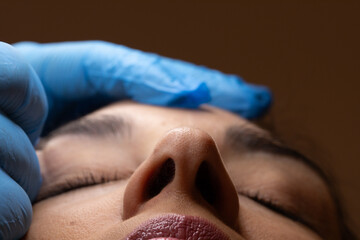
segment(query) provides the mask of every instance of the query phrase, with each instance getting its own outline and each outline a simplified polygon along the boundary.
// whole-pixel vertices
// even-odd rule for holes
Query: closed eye
[[[311,225],[297,214],[294,213],[288,210],[284,207],[278,203],[277,203],[271,199],[263,197],[260,192],[253,194],[238,192],[238,194],[246,197],[263,206],[272,211],[285,217],[301,224],[311,229],[312,230],[317,233],[317,230]]]
[[[61,193],[66,193],[64,192],[72,191],[77,189],[105,183],[109,182],[113,180],[114,179],[110,178],[106,175],[95,176],[93,173],[89,172],[90,173],[85,174],[74,179],[67,179],[63,185],[59,186],[61,190]]]
[[[79,189],[96,185],[103,184],[114,181],[118,181],[129,177],[128,174],[121,174],[121,175],[115,172],[114,174],[102,173],[94,173],[90,171],[86,171],[79,174],[79,175],[67,178],[62,179],[59,183],[55,184],[42,193],[40,193],[35,202],[38,202],[54,196]]]

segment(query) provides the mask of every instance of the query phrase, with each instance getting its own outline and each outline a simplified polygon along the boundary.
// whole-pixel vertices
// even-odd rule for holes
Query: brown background
[[[354,227],[360,228],[360,151],[359,138],[360,102],[359,85],[360,69],[359,63],[360,49],[360,3],[350,2],[314,1],[277,1],[270,3],[256,3],[249,1],[226,2],[214,1],[149,1],[145,2],[127,1],[107,2],[103,1],[63,2],[56,4],[52,0],[35,3],[14,1],[0,3],[0,40],[10,43],[25,40],[44,42],[97,39],[109,41],[148,51],[205,65],[225,72],[238,74],[250,82],[264,84],[273,90],[275,101],[268,120],[272,123],[277,133],[291,145],[313,158],[323,162],[332,169]]]

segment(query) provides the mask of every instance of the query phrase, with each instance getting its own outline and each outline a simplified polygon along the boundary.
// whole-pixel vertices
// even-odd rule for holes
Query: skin
[[[37,151],[43,176],[43,184],[39,197],[44,199],[37,202],[33,207],[33,222],[25,239],[124,239],[140,225],[149,219],[171,213],[200,217],[208,220],[233,239],[340,239],[335,206],[325,182],[314,170],[297,159],[265,152],[242,149],[233,149],[225,138],[227,126],[246,126],[261,134],[266,132],[237,115],[212,107],[204,106],[199,110],[170,109],[127,102],[121,102],[106,107],[86,116],[85,119],[96,119],[105,115],[122,116],[132,128],[126,130],[120,129],[114,134],[98,137],[76,133],[63,135],[52,138],[41,150]],[[170,158],[174,160],[175,166],[175,176],[156,196],[145,197],[149,187],[150,178],[154,177],[165,161]],[[99,183],[102,176],[107,176],[106,183],[82,187],[46,198],[61,181],[77,181],[90,172]],[[214,187],[209,192],[217,199],[215,203],[208,202],[194,182],[199,172],[199,166],[205,162],[211,169],[207,177]],[[301,217],[307,225],[276,212],[252,199],[254,195],[269,200]]]

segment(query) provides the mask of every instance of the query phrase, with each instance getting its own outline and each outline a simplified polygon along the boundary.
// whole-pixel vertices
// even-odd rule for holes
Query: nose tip
[[[124,198],[124,209],[123,218],[127,219],[135,215],[149,203],[155,199],[158,202],[165,201],[170,196],[179,195],[183,198],[184,196],[195,204],[208,209],[220,218],[223,222],[232,227],[235,226],[239,209],[238,202],[238,197],[232,182],[226,171],[215,143],[211,136],[201,130],[188,128],[178,128],[169,132],[159,141],[150,157],[135,171],[126,188]]]

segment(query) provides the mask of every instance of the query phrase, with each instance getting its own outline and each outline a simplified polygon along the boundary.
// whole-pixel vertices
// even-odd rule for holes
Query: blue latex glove
[[[46,92],[50,110],[44,133],[45,134],[60,124],[72,119],[113,101],[124,99],[131,99],[143,103],[167,106],[191,108],[197,108],[201,103],[206,103],[235,112],[247,118],[254,118],[260,116],[269,106],[271,102],[271,94],[267,88],[248,84],[237,76],[224,74],[218,71],[180,61],[106,42],[98,41],[86,41],[82,42],[70,42],[43,44],[31,42],[21,42],[14,45],[34,68],[42,82]]]
[[[7,44],[0,42],[0,239],[16,239],[25,234],[30,225],[32,214],[32,210],[31,201],[35,199],[41,184],[41,178],[38,160],[32,145],[40,135],[46,117],[47,109],[46,95],[40,81],[35,72],[17,53],[13,47]]]
[[[39,76],[44,87],[49,105],[49,116],[45,125],[45,133],[63,123],[113,101],[129,98],[139,102],[157,105],[194,108],[205,102],[238,113],[247,118],[253,118],[259,116],[269,107],[271,100],[270,92],[265,88],[247,84],[237,76],[224,74],[218,71],[175,60],[109,43],[96,41],[80,42],[41,44],[27,42],[15,44],[17,49],[34,68]],[[22,235],[29,226],[31,218],[31,208],[30,201],[34,199],[41,181],[37,159],[32,147],[41,132],[47,110],[43,90],[35,73],[7,44],[0,44],[0,109],[4,114],[0,116],[0,225],[0,236],[6,239],[16,238]]]

